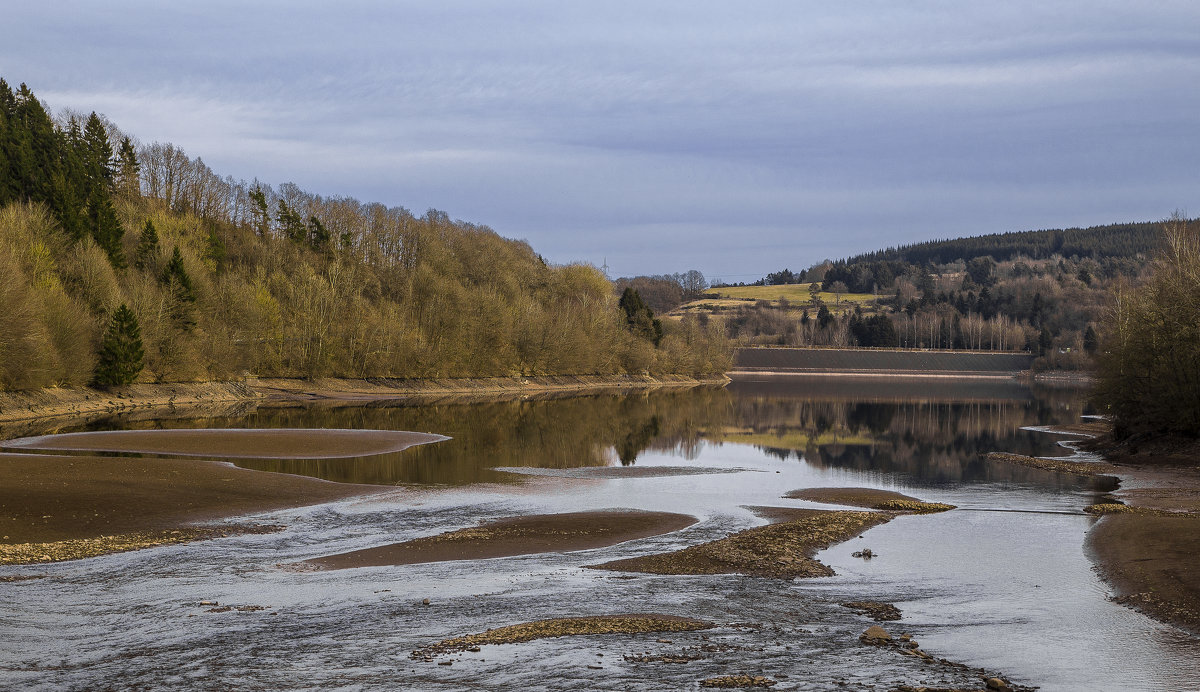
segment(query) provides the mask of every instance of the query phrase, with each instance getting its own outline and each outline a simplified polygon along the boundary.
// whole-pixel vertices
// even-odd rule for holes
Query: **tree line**
[[[136,326],[143,368],[134,376],[142,381],[213,380],[243,376],[457,377],[664,372],[696,374],[725,371],[730,354],[720,331],[695,319],[665,325],[651,335],[619,305],[612,284],[590,264],[550,265],[525,242],[503,238],[489,227],[456,220],[435,209],[418,215],[404,208],[309,193],[290,183],[277,186],[223,178],[170,143],[143,145],[97,114],[54,117],[24,84],[15,91],[0,79],[0,274],[8,278],[0,284],[0,387],[8,389],[107,382],[113,354],[104,343],[120,344],[126,361],[139,350],[129,337]]]

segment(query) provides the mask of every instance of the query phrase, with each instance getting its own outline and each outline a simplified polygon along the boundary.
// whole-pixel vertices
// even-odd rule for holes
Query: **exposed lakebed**
[[[900,685],[983,686],[978,668],[1045,689],[1173,689],[1200,685],[1200,665],[1194,640],[1110,601],[1083,551],[1084,534],[1095,519],[1081,512],[1109,488],[1105,481],[985,461],[983,453],[1066,454],[1055,436],[1022,428],[1075,421],[1082,412],[1079,392],[939,384],[911,388],[798,380],[683,392],[575,397],[544,401],[326,408],[264,408],[231,418],[95,422],[91,428],[321,428],[427,432],[452,438],[399,451],[337,458],[227,459],[243,467],[356,483],[397,486],[369,496],[255,516],[253,521],[287,528],[57,564],[0,568],[0,593],[10,605],[0,620],[18,636],[0,641],[0,681],[17,686],[84,687],[98,680],[120,687],[179,686],[551,689],[688,689],[716,676],[767,676],[781,689],[891,689]],[[814,556],[837,576],[792,580],[725,574],[698,576],[591,570],[588,566],[677,551],[764,524],[762,507],[848,509],[783,497],[791,490],[869,486],[959,507],[940,514],[899,516]],[[288,568],[302,561],[421,539],[515,516],[609,511],[615,508],[690,516],[677,530],[598,548],[475,560],[308,571]],[[487,645],[427,663],[410,655],[442,641],[524,623],[638,612],[697,619],[713,626],[697,631],[599,634]],[[956,667],[862,644],[857,638],[873,620],[839,604],[867,601],[897,605],[902,619],[883,623],[894,635],[909,632],[925,652],[969,666]]]

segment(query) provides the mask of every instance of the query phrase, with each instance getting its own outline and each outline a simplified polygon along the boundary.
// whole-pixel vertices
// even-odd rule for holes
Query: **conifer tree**
[[[117,186],[121,193],[128,196],[137,196],[140,192],[140,167],[135,149],[130,138],[127,136],[122,139],[117,155],[117,163],[115,171]]]
[[[163,271],[161,278],[163,282],[167,284],[173,299],[171,314],[172,320],[180,329],[189,330],[196,325],[196,321],[193,312],[193,306],[197,299],[192,279],[185,269],[180,249],[176,246],[171,257]]]
[[[653,312],[634,288],[626,287],[617,305],[625,312],[628,329],[635,334],[653,342],[657,348],[663,336],[663,328],[660,320],[654,318]]]
[[[138,322],[135,315],[123,302],[113,314],[101,344],[97,366],[94,375],[93,384],[104,387],[131,384],[141,371],[143,367],[144,350]]]
[[[157,256],[159,241],[156,229],[151,220],[147,219],[136,247],[134,264],[137,269],[142,270],[148,269],[153,270]]]
[[[107,136],[107,131],[96,113],[92,112],[88,119],[83,131],[84,157],[90,184],[94,186],[103,185],[106,190],[111,188],[113,177],[113,152]]]
[[[89,220],[93,236],[98,246],[106,252],[113,267],[120,270],[126,266],[126,259],[121,241],[125,231],[117,217],[110,197],[105,189],[100,186],[94,186],[89,201]]]

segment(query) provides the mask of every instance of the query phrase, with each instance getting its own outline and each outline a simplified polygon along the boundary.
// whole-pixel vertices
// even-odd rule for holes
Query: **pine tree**
[[[158,251],[159,239],[156,229],[151,220],[147,219],[136,247],[134,265],[138,270],[154,270]]]
[[[634,288],[626,287],[619,301],[619,306],[625,313],[628,328],[635,334],[653,342],[657,348],[663,336],[663,328],[660,320],[654,318],[653,312]]]
[[[193,305],[197,299],[193,283],[184,266],[182,256],[177,245],[171,258],[162,273],[161,280],[168,285],[173,301],[171,309],[171,318],[178,328],[188,330],[195,326],[196,322],[193,312]]]
[[[107,132],[102,122],[95,112],[92,112],[83,129],[84,158],[91,185],[96,186],[102,186],[107,190],[111,189],[113,178],[113,151],[108,139]]]
[[[110,197],[106,189],[101,186],[94,186],[89,202],[89,218],[92,234],[98,246],[106,252],[113,267],[120,270],[126,266],[126,259],[122,244],[122,238],[125,232],[118,219]]]
[[[113,314],[101,344],[98,361],[93,380],[94,385],[105,387],[130,384],[136,379],[143,367],[144,351],[138,321],[132,312],[123,302]]]
[[[135,149],[130,138],[127,136],[122,139],[117,155],[117,162],[115,171],[118,191],[127,196],[137,196],[140,192],[140,167]]]

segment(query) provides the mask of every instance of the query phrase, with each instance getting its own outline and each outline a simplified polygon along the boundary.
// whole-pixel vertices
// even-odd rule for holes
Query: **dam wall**
[[[731,377],[737,374],[843,374],[1011,378],[1031,368],[1034,356],[1024,353],[964,351],[799,348],[748,347],[737,349]]]

